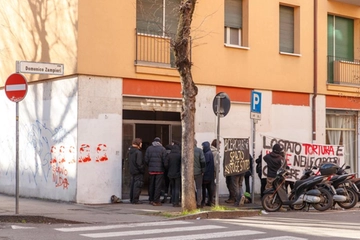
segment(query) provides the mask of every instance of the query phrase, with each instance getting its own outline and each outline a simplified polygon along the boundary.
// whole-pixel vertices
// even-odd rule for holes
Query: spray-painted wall
[[[122,167],[121,163],[122,135],[122,80],[110,78],[81,76],[79,79],[79,110],[78,133],[78,142],[79,156],[78,161],[77,202],[84,203],[109,203],[111,195],[121,196],[121,171]]]
[[[19,109],[19,194],[23,196],[72,201],[76,201],[76,180],[77,114],[77,92],[78,90],[76,77],[57,81],[51,81],[29,85],[27,94],[24,100],[18,103]],[[0,150],[2,153],[0,168],[0,192],[11,194],[15,194],[16,176],[16,104],[8,100],[3,89],[0,96],[0,107],[2,114],[0,129],[1,133],[0,140]]]
[[[121,195],[121,156],[122,120],[122,80],[116,79],[79,76],[75,78],[70,78],[33,84],[29,85],[27,95],[23,101],[19,103],[19,191],[21,196],[87,203],[109,203],[111,194]],[[16,120],[16,104],[8,100],[3,89],[0,96],[0,108],[3,113],[0,126],[0,150],[2,154],[0,161],[0,192],[15,195],[16,177]]]

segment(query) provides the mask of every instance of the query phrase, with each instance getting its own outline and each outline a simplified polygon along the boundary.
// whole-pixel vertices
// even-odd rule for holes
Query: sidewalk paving
[[[4,222],[6,218],[10,219],[23,216],[28,218],[32,216],[36,216],[61,220],[60,222],[66,223],[67,222],[72,223],[76,222],[83,223],[104,223],[108,224],[121,223],[150,222],[166,220],[171,219],[165,215],[167,214],[161,215],[161,213],[172,213],[181,212],[181,208],[177,207],[173,207],[171,203],[166,203],[161,206],[152,206],[145,200],[147,196],[141,196],[141,200],[145,203],[135,205],[130,203],[129,200],[122,200],[122,203],[96,204],[81,204],[55,201],[30,198],[19,198],[18,210],[18,214],[16,214],[16,200],[15,196],[11,196],[0,194],[0,221]],[[260,200],[255,199],[255,204],[246,204],[237,208],[245,210],[262,209],[260,202]],[[226,198],[219,198],[219,205],[234,208],[232,204],[225,203]],[[210,210],[210,206],[202,209],[202,213]]]

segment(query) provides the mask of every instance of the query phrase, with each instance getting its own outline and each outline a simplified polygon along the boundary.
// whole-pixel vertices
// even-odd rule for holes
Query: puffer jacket
[[[205,172],[205,159],[204,154],[201,148],[194,146],[194,176],[201,174]]]
[[[162,146],[160,142],[158,142],[154,141],[151,146],[150,146],[146,149],[145,156],[145,162],[148,166],[148,171],[151,172],[163,172],[165,171],[164,164],[165,159],[167,154],[166,149]]]
[[[215,172],[214,163],[214,159],[213,154],[210,148],[210,143],[208,142],[204,142],[202,143],[205,160],[205,164],[206,166],[205,171],[203,177],[203,181],[205,182],[214,181],[214,170]]]
[[[129,149],[129,164],[130,174],[132,175],[143,174],[144,172],[144,165],[142,156],[142,152],[136,147],[132,146]]]
[[[283,157],[279,154],[272,152],[263,157],[263,158],[267,165],[267,177],[275,178],[278,169],[283,166],[284,162],[284,161]]]
[[[169,154],[167,156],[164,165],[166,166],[164,167],[168,169],[168,177],[171,178],[177,178],[181,177],[181,151],[180,146],[175,144],[176,145],[173,145],[171,150]]]

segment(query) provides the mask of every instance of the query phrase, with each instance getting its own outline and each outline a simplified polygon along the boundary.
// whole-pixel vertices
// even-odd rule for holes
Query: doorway
[[[174,140],[181,141],[182,130],[181,127],[180,113],[174,113],[164,112],[155,115],[162,116],[157,119],[149,119],[147,120],[135,118],[143,118],[147,115],[146,111],[135,111],[125,110],[132,113],[124,114],[123,127],[122,172],[122,199],[128,199],[130,192],[130,178],[128,157],[127,156],[128,150],[134,138],[141,138],[143,142],[142,149],[143,157],[144,159],[146,150],[152,143],[155,137],[160,137],[164,147],[169,144]],[[148,192],[148,173],[146,167],[144,178],[144,185],[141,194],[143,196],[147,196]],[[130,116],[134,119],[125,119]],[[174,119],[174,114],[179,116]],[[133,113],[135,112],[140,112],[137,114]],[[177,121],[173,120],[177,119]]]

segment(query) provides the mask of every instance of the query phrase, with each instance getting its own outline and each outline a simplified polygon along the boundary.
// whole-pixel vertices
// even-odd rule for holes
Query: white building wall
[[[77,202],[82,203],[109,203],[111,195],[121,196],[121,179],[122,175],[121,171],[122,167],[121,157],[122,141],[122,80],[102,77],[95,77],[81,76],[79,79],[79,109],[78,132],[78,147],[79,151],[78,164]]]
[[[76,197],[76,173],[77,119],[77,78],[68,78],[68,79],[38,83],[29,85],[27,95],[24,100],[19,103],[19,192],[21,196],[45,198],[67,201],[75,201]],[[3,90],[1,90],[0,100],[0,107],[2,114],[0,129],[1,133],[0,140],[0,150],[2,153],[0,168],[0,192],[10,194],[15,194],[16,178],[16,125],[15,114],[16,104],[8,100]]]

